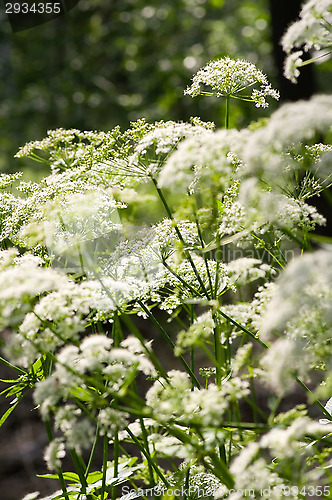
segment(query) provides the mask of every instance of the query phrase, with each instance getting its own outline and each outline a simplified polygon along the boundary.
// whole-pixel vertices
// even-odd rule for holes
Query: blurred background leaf
[[[271,10],[274,0],[110,0],[82,0],[65,15],[40,26],[12,34],[4,9],[0,10],[2,29],[0,36],[1,65],[0,92],[0,171],[18,170],[24,164],[13,157],[18,148],[28,141],[44,138],[47,130],[60,127],[87,130],[108,130],[118,124],[125,129],[131,121],[143,116],[150,121],[161,120],[188,120],[190,116],[200,116],[204,120],[213,120],[219,127],[223,122],[223,101],[215,98],[199,98],[194,100],[182,94],[193,74],[211,59],[227,55],[234,58],[244,58],[255,64],[266,73],[274,86],[278,88],[277,71],[273,58]],[[249,103],[233,104],[231,126],[246,126],[250,121],[267,115],[271,110],[257,110]],[[285,0],[277,1],[284,6],[287,12]]]

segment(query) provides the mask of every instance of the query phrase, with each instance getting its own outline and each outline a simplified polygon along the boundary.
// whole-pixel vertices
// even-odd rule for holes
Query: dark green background
[[[12,159],[19,146],[28,141],[43,138],[48,129],[56,127],[107,130],[119,123],[124,129],[131,120],[143,117],[151,121],[162,119],[187,120],[193,115],[222,124],[223,102],[214,98],[192,98],[182,95],[193,73],[212,58],[228,55],[235,58],[244,58],[254,63],[268,75],[274,86],[278,86],[277,75],[272,56],[271,21],[268,0],[80,0],[76,6],[65,15],[33,28],[13,33],[3,7],[0,11],[2,30],[0,36],[1,65],[0,70],[0,172],[19,169],[28,162]],[[268,114],[271,110],[258,110],[248,103],[239,105],[235,103],[231,110],[231,125],[244,126],[251,120]]]

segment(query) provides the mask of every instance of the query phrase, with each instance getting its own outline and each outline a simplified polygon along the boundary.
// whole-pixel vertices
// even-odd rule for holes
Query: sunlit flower
[[[210,62],[194,75],[192,85],[185,90],[185,93],[194,97],[202,94],[229,97],[235,97],[239,99],[249,100],[255,103],[256,107],[267,107],[268,104],[265,98],[269,96],[277,100],[279,99],[279,94],[269,83],[266,76],[251,63],[244,60],[234,60],[227,57]],[[259,84],[259,88],[252,90],[251,95],[244,95],[242,92],[256,84]],[[201,85],[212,87],[212,93],[201,90]]]

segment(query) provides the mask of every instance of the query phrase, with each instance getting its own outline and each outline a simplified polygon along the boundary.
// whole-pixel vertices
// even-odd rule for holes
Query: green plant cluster
[[[106,133],[65,129],[50,130],[44,139],[25,144],[16,155],[45,163],[51,172],[39,182],[22,181],[19,174],[2,174],[0,197],[0,329],[4,330],[1,361],[15,373],[3,393],[12,403],[0,422],[4,423],[30,389],[50,441],[43,454],[51,474],[42,477],[58,481],[59,490],[42,500],[128,500],[136,498],[195,499],[290,498],[331,497],[332,377],[332,241],[314,232],[327,221],[310,202],[314,196],[330,196],[332,145],[332,95],[318,95],[309,100],[280,106],[271,116],[240,130],[228,128],[234,100],[247,100],[266,108],[269,98],[278,99],[278,93],[253,63],[224,57],[204,65],[193,78],[190,94],[214,93],[225,98],[225,129],[216,128],[213,123],[194,116],[189,122],[135,120],[124,133],[118,126]],[[295,387],[303,394],[303,405],[285,406]],[[96,448],[101,441],[103,450],[102,464],[96,464]],[[63,471],[63,458],[70,457],[72,470]],[[28,493],[24,500],[40,499],[39,492]]]

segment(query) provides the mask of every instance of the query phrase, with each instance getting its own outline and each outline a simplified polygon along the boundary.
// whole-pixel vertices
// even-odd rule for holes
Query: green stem
[[[252,399],[253,419],[254,423],[257,423],[257,410],[256,397],[256,393],[254,383],[254,374],[252,366],[251,365],[248,367],[250,378],[250,384]]]
[[[234,487],[234,480],[227,467],[224,461],[218,457],[217,453],[213,452],[209,454],[210,461],[207,461],[205,459],[201,454],[201,444],[195,443],[191,438],[191,436],[177,427],[173,427],[165,425],[165,429],[166,428],[170,434],[174,436],[182,442],[187,443],[196,448],[199,455],[201,461],[206,468],[214,473],[217,477],[221,478],[224,483],[229,489]],[[210,460],[213,465],[211,465]]]
[[[75,469],[80,479],[81,485],[81,490],[79,494],[78,495],[77,499],[79,499],[81,495],[85,495],[86,493],[87,483],[85,473],[86,468],[85,463],[83,467],[81,466],[84,464],[81,464],[82,458],[78,456],[75,450],[74,449],[70,449],[70,454],[72,458]]]
[[[299,67],[303,67],[312,63],[321,58],[328,56],[332,52],[330,49],[329,51],[322,54],[316,57],[303,61],[299,66]]]
[[[139,448],[143,455],[144,455],[148,462],[155,471],[167,488],[171,485],[169,483],[166,479],[156,464],[151,457],[149,451],[143,447],[136,437],[135,436],[127,426],[126,429],[125,429],[133,441]]]
[[[14,370],[20,374],[21,375],[26,375],[27,373],[22,369],[18,367],[17,367],[6,360],[0,356],[0,362],[10,368]]]
[[[205,344],[205,343],[201,342],[203,343],[199,344],[199,345],[204,352],[212,362],[216,367],[218,363],[218,362],[216,358],[211,352]]]
[[[140,424],[142,432],[142,436],[144,443],[145,448],[148,450],[149,448],[148,443],[148,439],[146,429],[145,427],[143,418],[140,418]],[[153,469],[149,461],[148,463],[148,467],[150,479],[150,486],[154,486],[155,484],[153,472]]]
[[[213,295],[213,288],[211,275],[208,264],[208,258],[206,254],[206,252],[203,252],[203,256],[207,273],[208,278],[211,296],[213,298],[212,293]],[[195,210],[194,214],[196,226],[202,249],[202,251],[204,251],[205,247],[205,245],[200,227],[197,214]]]
[[[172,274],[187,288],[188,288],[195,297],[201,298],[203,296],[196,290],[180,276],[166,263],[165,259],[163,259],[162,262],[164,266],[168,271]]]
[[[175,346],[174,342],[171,339],[165,330],[155,317],[153,315],[149,309],[144,305],[144,303],[138,300],[139,304],[149,317],[154,324],[162,334],[166,340],[172,348],[174,350]],[[192,381],[196,386],[196,387],[200,388],[200,384],[197,379],[195,375],[183,357],[184,356],[179,356],[179,358],[182,364],[190,376]]]
[[[167,213],[167,214],[170,219],[174,224],[174,228],[177,235],[181,243],[186,247],[186,244],[178,227],[175,221],[172,213],[164,196],[162,191],[157,185],[157,181],[151,176],[152,181],[159,196]],[[190,254],[188,250],[184,250],[184,252],[202,289],[208,300],[210,298],[207,290],[198,272]]]
[[[225,119],[225,128],[228,129],[229,127],[229,104],[230,98],[228,94],[226,97],[226,102]]]
[[[246,328],[241,325],[236,321],[229,316],[221,310],[218,310],[219,313],[226,319],[236,326],[241,330],[247,334],[261,345],[263,348],[268,349],[268,347],[262,340],[257,337],[251,332]]]
[[[61,467],[56,469],[56,472],[58,476],[63,495],[66,500],[69,500],[69,496],[67,490],[66,484],[63,475]],[[49,420],[45,420],[44,423],[49,442],[51,443],[53,440],[53,436],[51,426]]]
[[[103,440],[103,474],[102,478],[101,495],[101,499],[104,500],[105,496],[106,488],[106,476],[107,472],[108,454],[108,438],[107,434],[105,434]]]
[[[114,469],[113,476],[114,478],[118,476],[119,462],[119,443],[118,430],[117,428],[114,434]],[[117,496],[117,489],[115,485],[113,488],[112,486],[112,500],[116,500]]]
[[[314,398],[313,401],[321,410],[326,416],[329,420],[331,420],[331,416],[330,413],[329,413],[318,399]],[[312,395],[312,391],[297,377],[295,377],[296,382],[304,389],[307,393]]]
[[[85,473],[85,477],[86,479],[91,469],[92,463],[96,450],[98,440],[99,436],[99,428],[97,423],[95,438],[94,439],[88,462]]]
[[[219,388],[221,384],[222,372],[221,370],[223,362],[222,349],[221,343],[220,326],[217,321],[216,314],[214,314],[213,313],[215,326],[214,327],[214,349],[216,361],[216,384]]]

